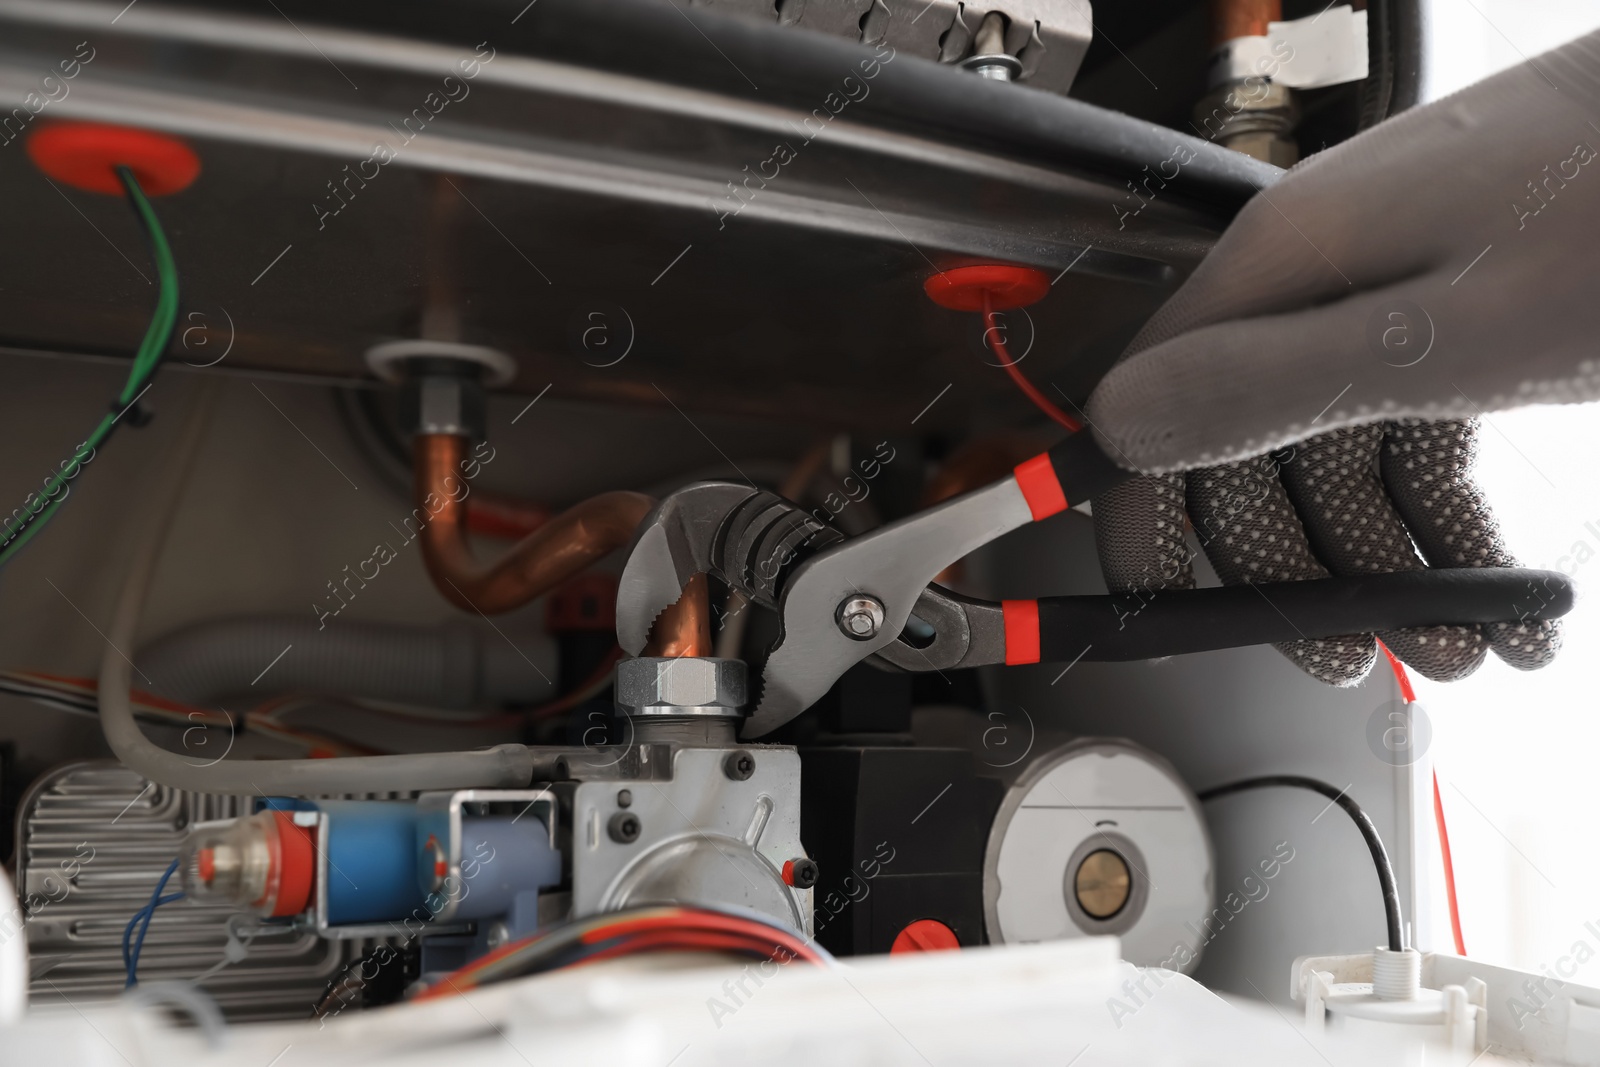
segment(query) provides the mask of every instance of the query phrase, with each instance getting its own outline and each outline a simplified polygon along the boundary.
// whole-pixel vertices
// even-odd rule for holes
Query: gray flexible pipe
[[[312,617],[248,616],[203,621],[166,634],[140,650],[134,657],[143,689],[183,703],[206,708],[243,695],[256,700],[283,693],[310,692],[445,708],[462,708],[538,702],[553,697],[554,649],[549,641],[518,638],[515,644],[494,633],[485,634],[462,621],[433,627],[341,619],[323,627]]]
[[[172,518],[182,498],[195,458],[199,453],[214,405],[216,381],[203,382],[193,409],[167,463],[165,481],[151,497],[153,519],[136,543],[133,562],[113,616],[100,672],[99,701],[102,728],[110,748],[125,765],[151,780],[173,788],[234,795],[307,795],[491,787],[526,786],[533,776],[533,754],[523,745],[510,744],[466,752],[329,759],[204,761],[162,749],[143,735],[133,715],[130,699],[133,665],[118,649],[133,646],[142,610]]]

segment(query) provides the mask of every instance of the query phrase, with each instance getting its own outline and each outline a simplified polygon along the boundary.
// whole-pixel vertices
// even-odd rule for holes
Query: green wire
[[[62,468],[45,483],[44,492],[26,504],[24,513],[17,525],[19,530],[0,552],[0,568],[7,564],[52,517],[66,498],[63,487],[80,473],[86,458],[92,456],[111,434],[119,419],[148,385],[169,345],[178,318],[179,290],[177,270],[167,238],[153,209],[132,172],[126,167],[117,167],[117,173],[147,237],[158,276],[158,296],[156,308],[136,354],[127,380],[117,398],[116,411],[107,413]]]

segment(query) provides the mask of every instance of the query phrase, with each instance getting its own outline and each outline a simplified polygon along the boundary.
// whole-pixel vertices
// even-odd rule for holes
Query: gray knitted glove
[[[1110,455],[1149,474],[1095,500],[1096,537],[1108,586],[1116,592],[1192,586],[1184,513],[1224,583],[1279,581],[1437,567],[1515,566],[1472,474],[1478,430],[1474,415],[1524,404],[1600,399],[1600,364],[1592,354],[1600,329],[1600,302],[1592,293],[1600,262],[1600,135],[1600,34],[1594,34],[1426,107],[1410,111],[1304,162],[1248,204],[1201,267],[1148,324],[1090,399],[1088,420]],[[1440,627],[1378,635],[1402,659],[1427,677],[1449,681],[1475,671],[1489,647],[1515,667],[1537,669],[1560,649],[1558,624],[1527,621],[1488,626]],[[1290,659],[1322,681],[1349,686],[1365,676],[1376,656],[1372,634],[1279,646]]]

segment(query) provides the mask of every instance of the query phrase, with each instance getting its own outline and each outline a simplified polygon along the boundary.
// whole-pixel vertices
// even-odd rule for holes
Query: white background
[[[1448,686],[1417,684],[1436,731],[1431,754],[1438,770],[1454,855],[1466,948],[1474,958],[1532,969],[1553,967],[1582,941],[1600,958],[1600,936],[1584,927],[1590,922],[1600,931],[1600,406],[1526,409],[1492,416],[1484,426],[1480,479],[1500,517],[1509,544],[1525,565],[1568,570],[1591,592],[1567,620],[1565,649],[1554,666],[1530,675],[1511,670],[1492,656],[1469,681]],[[1600,0],[1429,0],[1433,44],[1426,96],[1437,97],[1600,26]],[[1600,986],[1599,958],[1572,973],[1573,980]],[[1584,564],[1566,558],[1582,540],[1596,556]],[[1449,944],[1448,931],[1436,943]]]

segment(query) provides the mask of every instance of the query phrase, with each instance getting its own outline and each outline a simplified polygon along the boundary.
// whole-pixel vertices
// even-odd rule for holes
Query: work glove
[[[1430,105],[1404,113],[1299,164],[1248,204],[1194,274],[1150,321],[1090,398],[1087,423],[1111,457],[1144,475],[1093,501],[1101,568],[1112,591],[1142,593],[1193,586],[1184,516],[1225,584],[1296,580],[1442,567],[1516,566],[1472,473],[1482,414],[1531,403],[1576,402],[1600,398],[1600,298],[1600,34],[1593,34]],[[1377,634],[1397,656],[1428,678],[1450,681],[1475,671],[1490,648],[1515,668],[1534,669],[1550,661],[1561,646],[1559,625],[1518,614],[1512,621],[1484,626],[1442,626]],[[1278,645],[1294,663],[1325,683],[1353,686],[1376,661],[1373,634]],[[1538,590],[1531,590],[1526,611],[1538,610]]]

